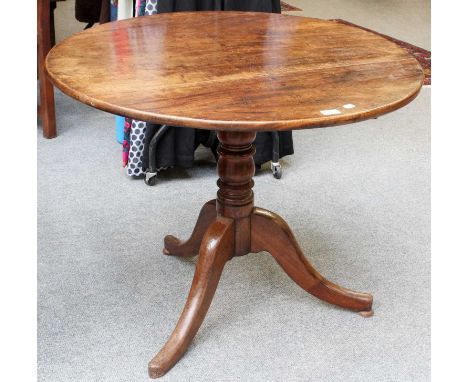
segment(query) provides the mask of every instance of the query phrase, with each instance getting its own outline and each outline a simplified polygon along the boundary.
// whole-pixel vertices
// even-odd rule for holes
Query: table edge
[[[417,59],[393,42],[389,41],[405,52],[416,63],[420,70],[419,84],[413,91],[403,98],[389,104],[383,105],[371,110],[355,113],[298,119],[262,121],[241,121],[215,120],[168,115],[155,112],[144,112],[110,103],[97,99],[75,90],[54,76],[49,70],[49,56],[53,51],[74,34],[54,46],[49,52],[45,60],[46,73],[51,82],[65,94],[89,106],[112,114],[156,124],[165,124],[173,126],[222,131],[282,131],[329,127],[353,123],[378,117],[397,110],[407,105],[416,98],[424,84],[424,71]],[[333,22],[332,20],[309,18],[313,19]],[[285,15],[295,17],[304,17],[295,15]],[[78,33],[86,33],[86,30]]]

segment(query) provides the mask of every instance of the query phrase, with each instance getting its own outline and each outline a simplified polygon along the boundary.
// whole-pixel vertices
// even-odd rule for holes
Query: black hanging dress
[[[186,168],[193,167],[195,149],[201,144],[209,145],[213,150],[218,143],[217,139],[210,139],[209,131],[187,128],[177,128],[169,130],[162,138],[156,150],[156,164],[158,168],[163,168],[175,166]],[[158,0],[157,7],[157,13],[188,11],[206,11],[210,10],[270,12],[281,13],[280,0]],[[271,160],[273,156],[273,137],[270,132],[258,133],[254,144],[256,148],[255,163],[260,165]],[[279,133],[279,157],[294,154],[292,135],[291,131]],[[149,159],[149,145],[152,135],[159,129],[161,125],[147,124],[146,136],[143,157],[143,166],[148,169]]]
[[[269,12],[280,13],[281,11],[280,0],[158,0],[158,13],[168,12],[185,11],[221,10],[242,11],[248,11]]]

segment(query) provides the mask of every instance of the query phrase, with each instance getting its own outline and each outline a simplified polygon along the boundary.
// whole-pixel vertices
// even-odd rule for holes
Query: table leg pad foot
[[[171,235],[165,237],[164,242],[163,254],[168,255],[183,257],[192,257],[198,255],[203,236],[211,223],[215,220],[217,215],[216,210],[216,200],[211,200],[204,205],[201,210],[196,224],[192,234],[187,241],[182,241]]]
[[[311,294],[322,300],[335,305],[358,312],[365,311],[371,311],[373,299],[371,294],[366,293],[356,292],[342,287],[331,282],[324,277],[312,266],[304,255],[291,230],[285,221],[278,215],[266,210],[259,208],[255,208],[252,217],[251,223],[252,231],[251,238],[252,252],[257,252],[266,251],[270,253],[292,280],[296,282],[299,286]]]
[[[214,295],[225,264],[231,258],[235,248],[235,225],[234,220],[221,217],[217,217],[207,230],[201,243],[200,253],[191,288],[185,306],[173,332],[164,346],[149,364],[149,373],[152,378],[160,377],[173,367],[186,351],[200,327],[208,310]]]
[[[163,370],[165,369],[156,364],[151,364],[151,362],[148,366],[148,373],[150,377],[154,379],[159,378],[165,375],[168,370]]]
[[[368,311],[362,311],[358,312],[359,315],[363,317],[368,318],[372,317],[374,315],[374,311],[372,309]]]

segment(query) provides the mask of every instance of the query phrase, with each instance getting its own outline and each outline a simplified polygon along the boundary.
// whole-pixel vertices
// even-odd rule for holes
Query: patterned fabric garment
[[[123,167],[126,167],[128,163],[129,152],[130,148],[130,134],[131,120],[125,117],[124,128],[124,134],[122,142],[122,155]],[[118,17],[118,0],[109,0],[110,4],[110,21],[116,21]]]
[[[131,176],[138,176],[143,174],[144,172],[142,165],[142,158],[144,146],[144,142],[146,126],[146,122],[134,120],[131,120],[130,145],[129,155],[128,157],[127,174]]]
[[[147,124],[143,121],[134,120],[126,118],[126,127],[129,126],[130,130],[127,135],[124,135],[124,139],[129,138],[127,146],[123,145],[123,152],[124,166],[127,158],[127,174],[130,176],[139,176],[145,173],[145,169],[143,166],[143,154]],[[141,16],[150,15],[157,13],[157,0],[141,0],[136,2],[136,6],[135,13],[137,17]]]
[[[135,13],[136,17],[141,16],[142,16],[145,14],[146,4],[146,0],[137,0],[136,2],[135,9]]]
[[[158,0],[146,0],[146,4],[145,15],[151,15],[155,13],[157,13],[157,6]]]
[[[131,119],[127,118],[125,118],[124,127],[124,135],[122,143],[122,153],[123,167],[125,167],[128,165],[128,161],[130,148],[130,141],[131,123]]]

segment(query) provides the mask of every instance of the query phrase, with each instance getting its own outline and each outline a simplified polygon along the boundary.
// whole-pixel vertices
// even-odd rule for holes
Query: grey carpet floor
[[[294,132],[296,155],[284,159],[284,178],[276,181],[266,168],[256,179],[256,204],[280,213],[290,224],[309,259],[326,277],[344,286],[374,293],[375,316],[368,319],[321,302],[296,286],[267,253],[234,259],[227,265],[208,315],[192,346],[182,359],[162,380],[175,381],[429,381],[430,370],[430,88],[424,88],[416,100],[404,109],[378,119],[347,126]],[[148,381],[146,365],[170,334],[181,311],[192,279],[196,259],[186,260],[165,257],[161,253],[163,237],[169,233],[185,238],[191,231],[201,205],[216,194],[215,167],[205,150],[198,153],[199,166],[189,171],[170,171],[153,189],[140,180],[128,179],[120,165],[120,148],[115,139],[112,117],[57,93],[57,113],[59,136],[53,140],[44,140],[38,127],[38,381]]]

